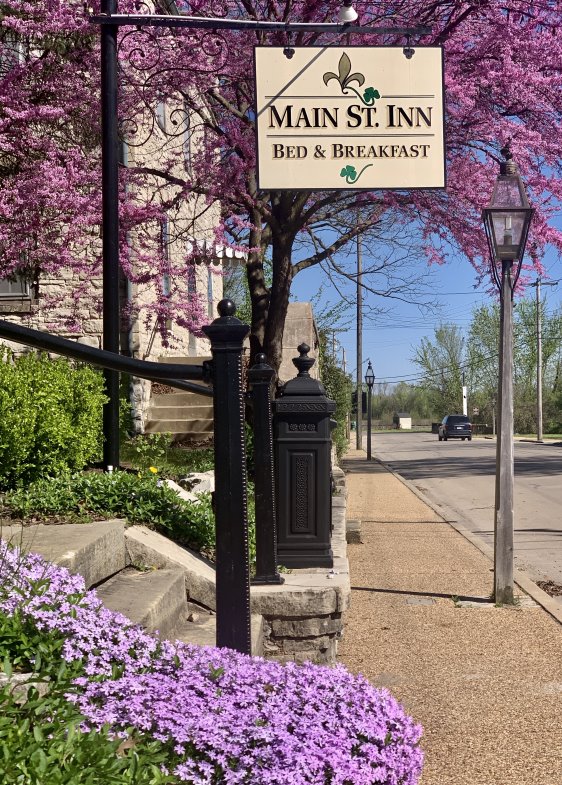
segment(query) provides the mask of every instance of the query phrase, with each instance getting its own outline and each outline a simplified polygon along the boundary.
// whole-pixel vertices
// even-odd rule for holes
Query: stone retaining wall
[[[293,570],[283,575],[285,582],[281,585],[251,587],[251,613],[263,616],[263,656],[285,663],[290,661],[335,664],[338,641],[343,631],[344,615],[350,600],[350,584],[346,537],[346,491],[343,471],[337,467],[333,470],[337,492],[332,498],[332,508],[334,569]],[[141,563],[148,566],[181,568],[185,574],[187,596],[190,601],[215,612],[215,579],[214,566],[199,555],[179,546],[145,527],[134,526],[126,529],[125,536],[130,563]]]
[[[294,570],[284,575],[285,583],[281,586],[252,586],[252,612],[261,614],[264,618],[264,656],[285,663],[291,661],[299,662],[310,661],[323,664],[335,664],[338,641],[343,632],[344,616],[350,602],[350,584],[345,535],[346,511],[346,491],[343,471],[336,466],[334,473],[337,489],[336,495],[332,496],[332,509],[334,566],[332,570],[326,569]]]

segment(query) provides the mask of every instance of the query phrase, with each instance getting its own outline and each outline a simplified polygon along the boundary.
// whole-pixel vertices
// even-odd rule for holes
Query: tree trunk
[[[268,312],[263,343],[263,348],[269,363],[278,375],[282,359],[283,334],[289,301],[290,290],[293,277],[293,269],[291,259],[292,248],[294,237],[293,233],[284,227],[277,231],[272,233],[272,244],[273,278],[270,295]]]
[[[254,249],[251,253],[247,265],[247,275],[252,307],[252,319],[250,339],[250,363],[254,364],[256,353],[265,352],[268,364],[278,373],[282,358],[282,348],[283,334],[289,299],[291,283],[293,277],[292,250],[295,234],[292,218],[292,199],[285,193],[282,198],[275,201],[272,207],[273,217],[266,236],[262,228],[261,215],[257,212],[251,217],[254,227],[250,234],[250,245]],[[271,247],[273,276],[271,288],[267,288],[264,273],[263,261],[267,247]]]

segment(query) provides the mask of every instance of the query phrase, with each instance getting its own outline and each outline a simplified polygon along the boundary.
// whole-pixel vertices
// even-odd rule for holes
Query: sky
[[[470,324],[473,308],[495,301],[483,285],[475,290],[476,274],[468,261],[459,257],[444,265],[428,268],[425,260],[420,261],[421,286],[441,307],[438,315],[423,315],[416,306],[394,300],[385,300],[383,304],[389,309],[387,314],[369,323],[367,318],[376,299],[370,294],[364,295],[363,366],[363,378],[370,358],[377,382],[393,384],[402,380],[414,383],[420,376],[420,369],[411,361],[415,349],[423,337],[434,338],[434,328],[441,323],[453,323],[466,330]],[[293,282],[291,290],[294,300],[313,300],[322,286],[322,297],[336,303],[341,299],[330,285],[324,272],[316,266],[298,274]],[[355,305],[350,312],[349,326],[336,333],[336,349],[341,360],[345,349],[347,371],[355,381],[356,367],[356,319]],[[543,286],[541,293],[546,300],[547,313],[554,310],[562,304],[562,281],[554,286]],[[546,272],[552,281],[562,279],[562,262],[551,249],[544,259]],[[368,250],[363,248],[363,270],[368,266]],[[526,297],[535,297],[535,287],[527,287]],[[537,276],[530,275],[531,283]],[[549,280],[545,275],[543,282]]]

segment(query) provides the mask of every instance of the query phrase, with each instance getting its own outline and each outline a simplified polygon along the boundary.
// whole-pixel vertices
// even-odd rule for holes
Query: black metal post
[[[275,487],[273,456],[272,419],[271,404],[271,384],[276,372],[267,364],[266,354],[257,354],[256,363],[248,372],[248,379],[252,388],[254,445],[255,479],[256,550],[256,574],[252,580],[252,584],[280,584],[284,582],[277,570],[277,545]]]
[[[119,259],[118,148],[118,107],[117,84],[117,25],[101,25],[101,113],[102,135],[102,209],[103,295],[103,350],[119,353],[120,347]],[[106,394],[108,398],[103,411],[103,425],[104,437],[103,460],[105,470],[119,466],[119,372],[105,368],[104,373]],[[117,13],[117,0],[102,0],[102,14],[110,15]]]
[[[371,412],[372,390],[372,384],[368,384],[368,401],[367,406],[368,410],[367,415],[367,460],[370,461],[372,457],[371,444],[371,428],[372,416]]]
[[[243,653],[251,653],[249,557],[248,545],[247,485],[244,427],[244,398],[242,390],[242,355],[243,341],[250,329],[234,316],[236,309],[232,300],[223,300],[218,304],[219,318],[202,329],[211,342],[214,394],[214,427],[215,483],[217,490],[214,495],[216,530],[216,576],[217,646],[231,648]]]

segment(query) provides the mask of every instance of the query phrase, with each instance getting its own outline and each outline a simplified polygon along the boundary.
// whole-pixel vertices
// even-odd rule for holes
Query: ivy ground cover
[[[102,730],[135,742],[158,743],[168,754],[159,763],[167,781],[199,785],[416,785],[421,772],[422,753],[418,745],[422,730],[405,713],[388,691],[376,689],[360,676],[354,676],[341,667],[329,668],[312,665],[282,665],[227,650],[162,641],[145,633],[121,615],[105,609],[94,591],[86,592],[82,579],[33,555],[26,555],[0,544],[0,612],[7,620],[13,619],[44,636],[60,640],[60,659],[74,674],[67,698],[83,716],[82,730]],[[24,657],[15,637],[4,636],[2,658],[33,669],[35,654],[27,648]]]

